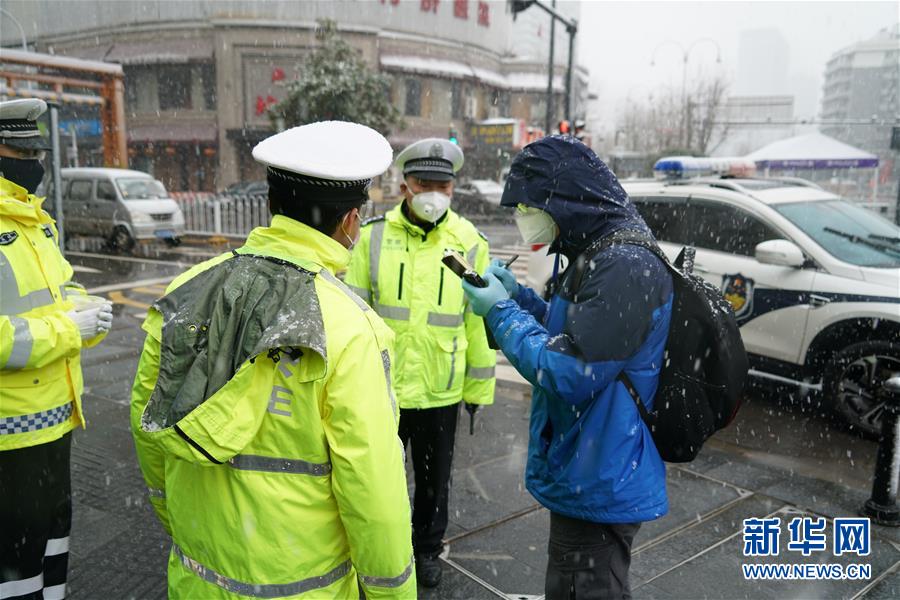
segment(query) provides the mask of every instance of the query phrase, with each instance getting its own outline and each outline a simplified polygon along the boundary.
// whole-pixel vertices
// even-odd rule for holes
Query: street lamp
[[[0,12],[15,24],[18,28],[20,32],[22,51],[28,51],[27,43],[26,38],[25,31],[23,27],[19,21],[6,9],[0,8]]]
[[[572,114],[571,99],[573,64],[574,39],[577,32],[577,21],[565,17],[555,10],[555,0],[552,8],[539,0],[507,0],[514,20],[517,14],[533,5],[537,6],[549,14],[552,18],[552,26],[557,20],[564,25],[569,36],[569,49],[565,93],[565,112],[566,120],[573,123]],[[552,61],[553,51],[553,40],[551,37],[551,45],[550,54],[551,58],[548,88],[548,108],[552,100],[553,65]],[[548,117],[547,132],[549,133],[551,125]]]
[[[655,66],[655,59],[657,51],[661,48],[670,44],[676,47],[681,51],[682,59],[681,103],[683,112],[680,137],[683,143],[685,139],[685,132],[687,116],[686,85],[686,77],[688,62],[691,53],[700,43],[710,43],[714,45],[717,51],[716,62],[721,64],[721,49],[718,43],[711,38],[701,38],[694,41],[685,48],[682,44],[673,40],[666,40],[657,45],[651,54],[650,67]]]

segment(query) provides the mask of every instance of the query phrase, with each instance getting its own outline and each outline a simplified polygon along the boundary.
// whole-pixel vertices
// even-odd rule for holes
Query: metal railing
[[[217,235],[237,237],[245,237],[255,227],[268,225],[270,221],[267,194],[229,195],[204,192],[174,192],[170,195],[178,204],[184,216],[186,233],[190,235]],[[479,200],[461,197],[453,199],[453,207],[456,212],[480,225],[512,224],[512,215],[509,209],[489,204]],[[374,216],[390,210],[399,199],[373,204],[366,216]]]
[[[178,204],[184,216],[186,233],[198,235],[218,235],[244,237],[255,227],[268,225],[270,220],[267,196],[263,194],[243,195],[225,195],[202,192],[175,192],[170,195]]]

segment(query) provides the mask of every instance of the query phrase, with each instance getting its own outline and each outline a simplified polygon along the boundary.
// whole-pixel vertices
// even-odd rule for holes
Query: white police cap
[[[401,151],[394,164],[403,169],[403,175],[413,175],[422,179],[438,181],[450,181],[464,164],[464,154],[458,145],[445,139],[439,138],[427,138],[409,145]]]
[[[385,172],[391,164],[392,150],[387,140],[378,132],[366,126],[351,122],[337,121],[323,121],[292,128],[265,139],[255,146],[252,152],[253,158],[266,166],[301,178],[334,182],[354,182],[369,180]],[[334,183],[326,185],[341,185]]]
[[[0,102],[0,144],[16,148],[30,150],[50,150],[51,146],[48,140],[43,136],[38,128],[36,121],[48,109],[44,100],[29,98]]]

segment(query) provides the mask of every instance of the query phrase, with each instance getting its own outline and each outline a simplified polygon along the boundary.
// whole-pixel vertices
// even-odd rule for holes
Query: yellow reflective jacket
[[[77,327],[65,313],[74,307],[66,295],[86,292],[72,281],[73,270],[58,248],[58,234],[53,220],[41,207],[44,199],[28,193],[26,189],[0,176],[0,451],[32,446],[54,441],[84,422],[81,409],[82,377],[80,353],[83,344]],[[102,335],[83,345],[90,346],[100,342]]]
[[[475,315],[468,306],[459,278],[440,262],[446,248],[457,250],[482,274],[490,261],[487,241],[470,222],[451,211],[427,234],[404,215],[400,203],[383,217],[369,221],[362,229],[345,281],[359,295],[364,298],[396,333],[397,371],[395,375],[395,389],[401,408],[429,408],[445,406],[464,400],[474,404],[492,404],[494,396],[496,352],[489,348],[482,318]]]
[[[272,257],[312,271],[325,339],[323,354],[307,350],[294,360],[283,354],[278,361],[264,351],[242,363],[228,382],[170,428],[157,430],[146,425],[147,407],[159,379],[163,325],[160,311],[151,308],[143,326],[147,334],[132,393],[131,423],[139,459],[154,509],[174,541],[168,565],[169,595],[176,598],[251,597],[357,598],[359,582],[368,598],[411,598],[417,595],[411,543],[410,509],[401,445],[397,436],[398,414],[391,386],[391,332],[376,314],[332,274],[346,268],[350,254],[339,243],[309,227],[282,216],[275,216],[270,227],[254,229],[238,253]],[[196,266],[175,279],[166,295],[232,256],[230,252]]]

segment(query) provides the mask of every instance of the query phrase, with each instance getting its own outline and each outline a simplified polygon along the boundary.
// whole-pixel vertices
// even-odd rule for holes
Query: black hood
[[[526,146],[513,160],[501,200],[501,206],[514,207],[520,204],[541,209],[549,213],[559,227],[560,235],[551,247],[551,252],[561,252],[571,258],[578,254],[592,241],[621,229],[630,229],[652,234],[615,176],[591,149],[574,137],[556,135],[543,138]]]

